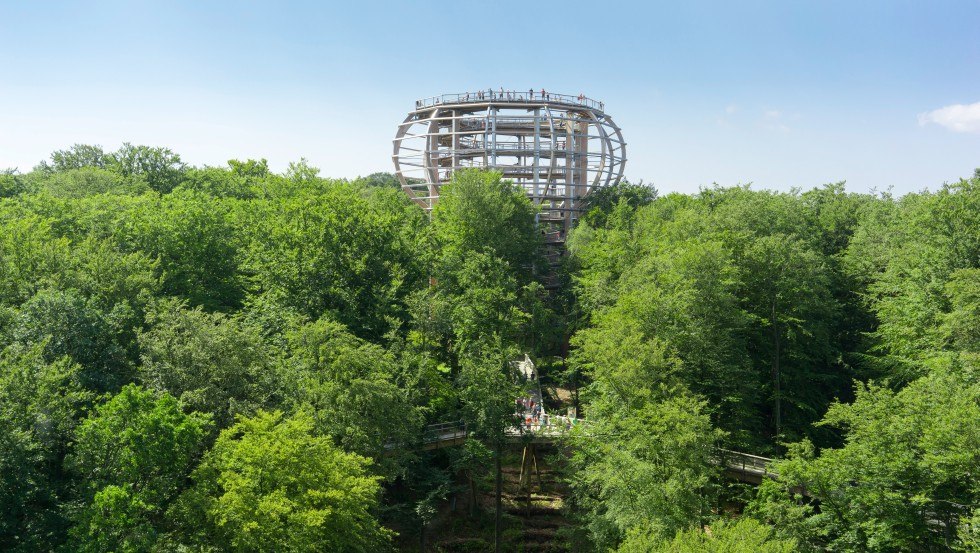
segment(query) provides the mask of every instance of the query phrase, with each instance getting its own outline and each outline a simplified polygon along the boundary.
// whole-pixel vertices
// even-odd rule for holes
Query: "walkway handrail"
[[[465,421],[452,421],[450,422],[435,423],[425,426],[423,433],[423,443],[431,443],[453,438],[468,436]]]
[[[510,436],[552,437],[565,435],[578,426],[588,426],[589,420],[565,416],[545,415],[539,422],[529,425],[522,421],[516,426],[508,428],[505,433]],[[714,459],[719,465],[743,474],[755,474],[763,476],[777,475],[770,467],[774,459],[717,447],[718,456]],[[469,434],[464,421],[452,421],[426,425],[423,435],[423,443],[428,444],[441,442],[458,443],[460,439],[468,438]],[[515,417],[520,419],[523,413],[515,413]]]
[[[718,450],[725,464],[728,468],[739,469],[743,471],[752,471],[764,474],[776,474],[769,469],[773,459],[741,452],[719,448]]]
[[[488,89],[478,91],[439,95],[416,100],[416,109],[422,109],[447,104],[473,103],[490,101],[499,102],[538,102],[557,103],[583,106],[600,111],[604,111],[604,103],[600,101],[581,95],[577,96],[546,92],[542,96],[541,91],[531,91],[499,90]]]

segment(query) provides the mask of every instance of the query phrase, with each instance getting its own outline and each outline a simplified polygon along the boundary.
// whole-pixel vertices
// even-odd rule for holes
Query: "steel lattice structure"
[[[524,189],[533,202],[541,207],[540,222],[549,225],[550,242],[563,242],[565,233],[574,223],[586,197],[594,189],[616,183],[622,178],[626,159],[624,140],[620,129],[605,112],[603,103],[583,96],[571,96],[538,91],[505,91],[501,89],[438,96],[419,100],[400,126],[394,139],[393,159],[397,176],[405,192],[425,209],[431,210],[437,201],[441,185],[449,181],[454,170],[473,167],[495,170]]]

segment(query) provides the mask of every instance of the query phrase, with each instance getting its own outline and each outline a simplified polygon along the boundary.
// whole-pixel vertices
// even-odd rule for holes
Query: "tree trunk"
[[[471,469],[468,473],[468,476],[470,492],[469,511],[470,518],[474,518],[476,513],[476,503],[477,499],[475,481],[473,477],[473,472]]]
[[[773,382],[775,436],[777,441],[781,435],[781,388],[780,365],[780,338],[778,328],[776,313],[776,301],[772,301],[771,320],[773,347],[773,352],[771,360],[771,375]]]
[[[502,523],[502,482],[501,459],[501,445],[499,439],[495,448],[495,494],[495,498],[494,547],[495,553],[500,553],[501,549]]]
[[[577,370],[572,374],[573,400],[573,406],[577,418],[579,409],[579,396],[578,373]],[[562,340],[561,353],[563,369],[563,372],[567,374],[568,368],[568,363],[567,361],[569,349],[569,335],[564,335]]]

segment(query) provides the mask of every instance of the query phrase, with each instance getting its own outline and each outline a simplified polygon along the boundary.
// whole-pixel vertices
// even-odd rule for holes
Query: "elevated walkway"
[[[580,418],[551,415],[545,412],[536,368],[530,358],[525,355],[524,359],[512,363],[519,376],[529,384],[529,394],[522,399],[533,401],[541,410],[536,412],[519,399],[516,403],[519,407],[515,413],[518,424],[505,430],[505,441],[514,444],[555,444],[568,437],[603,439],[600,435],[590,435],[588,431],[589,420]],[[774,477],[775,473],[770,467],[772,459],[741,452],[718,448],[714,462],[723,467],[726,475],[739,481],[755,485],[761,484],[764,479]],[[433,424],[426,426],[421,450],[431,450],[462,445],[470,435],[463,420]],[[583,427],[583,431],[572,432],[577,427]]]
[[[550,417],[537,424],[512,427],[505,431],[505,439],[507,443],[518,444],[555,444],[568,437],[573,427],[589,425],[587,420],[564,417]],[[718,448],[715,463],[724,467],[725,474],[739,481],[755,485],[760,484],[766,478],[776,477],[776,473],[770,467],[772,459],[741,452]],[[426,429],[422,450],[431,450],[462,445],[470,436],[463,422],[431,424]],[[586,433],[577,434],[578,437],[601,438],[597,436],[590,436]]]

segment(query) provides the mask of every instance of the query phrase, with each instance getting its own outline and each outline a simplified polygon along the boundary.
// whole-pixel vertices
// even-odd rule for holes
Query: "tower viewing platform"
[[[604,103],[581,95],[576,96],[532,90],[525,91],[496,91],[489,89],[475,92],[448,94],[421,99],[416,101],[416,109],[423,109],[443,105],[491,101],[503,103],[508,102],[516,102],[520,103],[545,101],[556,104],[577,105],[604,112]]]
[[[497,171],[526,191],[531,201],[540,207],[539,223],[548,243],[560,246],[585,206],[588,195],[595,189],[617,183],[622,177],[626,160],[625,142],[621,130],[607,113],[603,102],[583,95],[559,94],[544,90],[524,90],[487,89],[470,92],[447,94],[417,100],[414,108],[398,127],[393,143],[393,160],[397,177],[409,198],[430,211],[438,201],[441,186],[450,180],[454,171],[467,168],[483,168]]]

